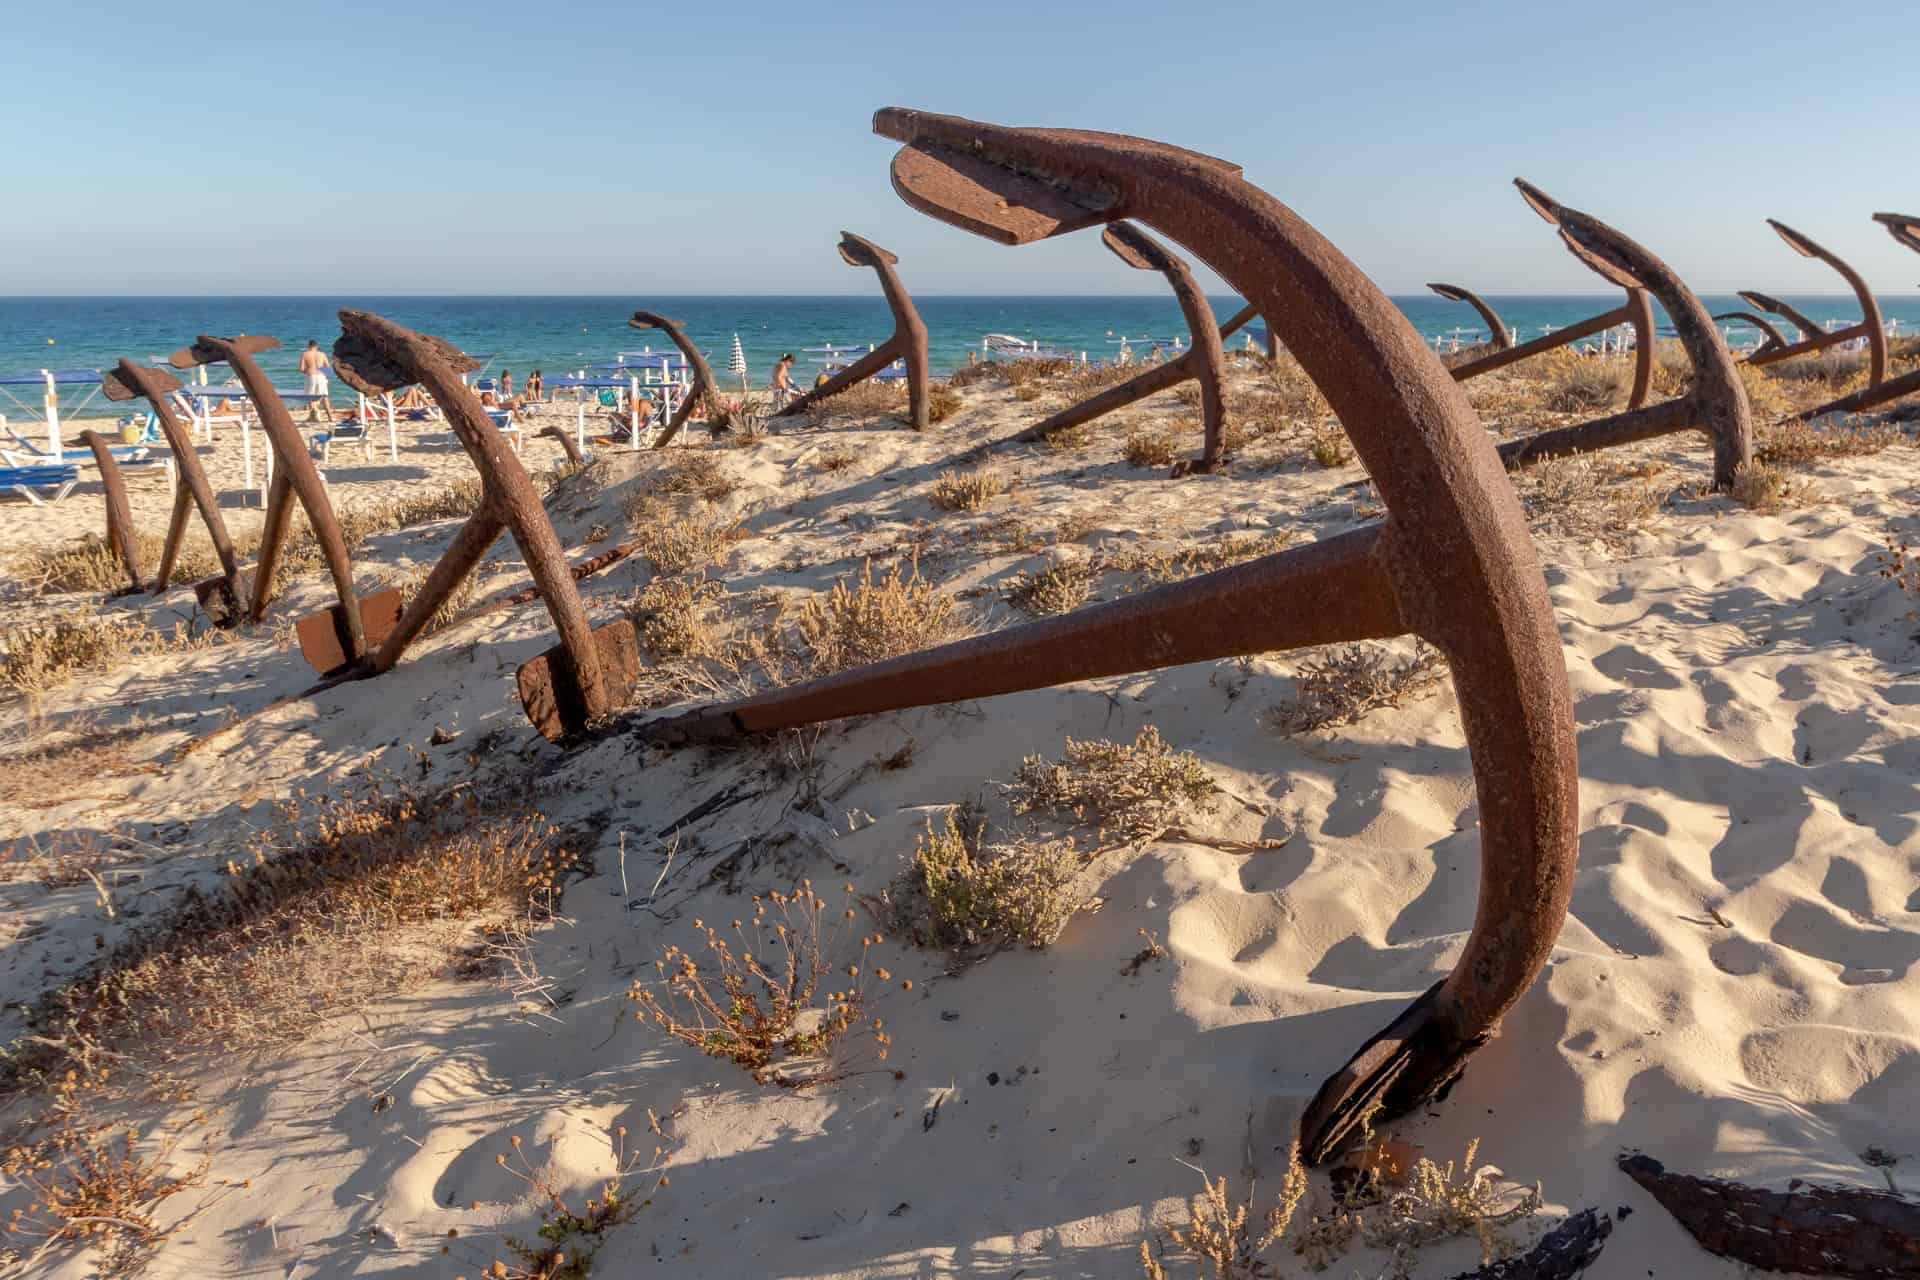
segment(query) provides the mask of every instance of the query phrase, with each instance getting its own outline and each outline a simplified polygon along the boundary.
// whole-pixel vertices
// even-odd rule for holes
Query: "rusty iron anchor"
[[[845,230],[837,249],[849,266],[874,268],[880,279],[884,295],[895,321],[895,333],[869,353],[819,386],[803,394],[776,412],[775,417],[792,416],[877,374],[899,359],[905,362],[909,393],[911,427],[925,431],[930,424],[930,371],[927,328],[893,266],[899,261],[895,254]]]
[[[662,433],[655,439],[653,448],[664,447],[676,437],[699,406],[713,406],[719,403],[718,384],[703,352],[688,338],[679,322],[646,310],[635,310],[628,322],[629,327],[640,330],[658,329],[664,332],[680,351],[693,373],[694,387],[682,401]],[[568,449],[569,459],[577,464],[581,461],[577,449]]]
[[[1710,317],[1717,322],[1739,322],[1752,327],[1762,335],[1762,344],[1754,354],[1761,354],[1788,346],[1787,341],[1776,326],[1762,315],[1749,311],[1731,311],[1723,313],[1715,313]]]
[[[118,556],[130,580],[130,586],[114,595],[141,594],[149,589],[142,576],[135,532],[125,483],[108,440],[97,431],[84,429],[78,436],[91,451],[102,480],[108,544]]]
[[[1920,370],[1914,370],[1836,399],[1810,411],[1805,416],[1810,419],[1834,412],[1858,412],[1897,400],[1920,391]],[[1873,214],[1873,219],[1886,227],[1896,242],[1920,253],[1920,217],[1882,212]]]
[[[1744,291],[1739,296],[1761,309],[1785,316],[1801,330],[1802,340],[1779,348],[1754,354],[1747,362],[1760,368],[1856,339],[1865,339],[1869,349],[1869,390],[1878,386],[1887,376],[1888,344],[1878,303],[1867,283],[1850,264],[1801,233],[1774,219],[1767,219],[1768,224],[1797,254],[1825,262],[1846,280],[1860,306],[1863,318],[1857,323],[1828,333],[1780,300],[1756,292]]]
[[[153,591],[163,591],[171,577],[192,511],[197,508],[224,572],[194,584],[193,590],[202,609],[216,626],[232,626],[240,621],[249,588],[223,517],[191,439],[174,412],[168,395],[182,385],[179,379],[164,369],[140,365],[124,358],[102,375],[103,394],[109,401],[126,401],[138,397],[146,400],[174,458],[180,477]]]
[[[1514,179],[1522,196],[1539,215],[1557,228],[1565,245],[1585,264],[1619,287],[1644,289],[1658,299],[1666,311],[1692,367],[1691,385],[1686,396],[1504,443],[1498,451],[1508,467],[1650,439],[1687,430],[1699,430],[1707,434],[1713,446],[1713,488],[1724,491],[1731,488],[1736,470],[1752,460],[1751,414],[1745,389],[1721,335],[1699,299],[1675,272],[1647,249],[1597,218],[1557,202],[1529,182]]]
[[[875,115],[875,132],[905,144],[892,161],[893,187],[910,206],[959,228],[1014,245],[1128,218],[1188,248],[1280,328],[1280,338],[1346,424],[1390,515],[1383,523],[1106,603],[745,699],[637,723],[636,736],[664,744],[706,741],[855,715],[995,695],[1242,654],[1416,632],[1450,658],[1481,804],[1482,874],[1475,926],[1452,973],[1416,999],[1326,1081],[1301,1120],[1303,1151],[1320,1163],[1351,1140],[1377,1106],[1396,1116],[1441,1095],[1533,981],[1551,953],[1571,896],[1578,816],[1577,767],[1571,700],[1559,634],[1519,502],[1471,405],[1400,311],[1331,243],[1224,160],[1143,139],[1077,130],[1022,129],[889,107]]]
[[[246,620],[257,624],[271,596],[275,569],[286,538],[293,499],[300,503],[332,578],[338,601],[325,612],[298,620],[295,633],[303,656],[322,676],[338,672],[362,660],[391,630],[401,612],[401,592],[390,588],[361,597],[356,594],[348,549],[325,486],[304,441],[267,376],[253,358],[255,353],[279,347],[277,339],[259,335],[241,335],[231,338],[201,335],[194,344],[170,354],[167,362],[178,370],[224,361],[233,369],[254,405],[278,463],[270,488]]]
[[[1444,297],[1473,304],[1496,334],[1494,352],[1450,366],[1451,375],[1462,382],[1626,323],[1635,333],[1634,379],[1625,408],[1629,411],[1642,407],[1650,391],[1656,355],[1656,331],[1647,289],[1636,286],[1623,286],[1626,296],[1622,306],[1524,343],[1512,343],[1493,308],[1472,293],[1453,285],[1431,284],[1427,287]],[[1599,271],[1611,283],[1619,284],[1611,276]]]
[[[1249,304],[1216,330],[1213,312],[1186,262],[1131,224],[1121,220],[1106,227],[1101,240],[1112,253],[1134,269],[1160,271],[1172,286],[1193,340],[1189,351],[1094,395],[1009,438],[1011,442],[1040,443],[1055,433],[1087,422],[1193,378],[1200,383],[1204,431],[1202,456],[1176,464],[1173,475],[1214,471],[1223,460],[1225,355],[1222,340],[1256,316],[1258,310]]]
[[[1460,286],[1444,283],[1428,283],[1427,288],[1437,295],[1448,300],[1468,303],[1478,312],[1489,329],[1491,346],[1496,350],[1505,351],[1514,345],[1512,334],[1494,308],[1478,295]]]
[[[460,376],[479,366],[450,343],[406,329],[372,313],[343,308],[339,313],[343,333],[333,347],[334,365],[348,385],[370,396],[419,382],[436,402],[482,476],[484,495],[480,508],[462,525],[377,652],[365,663],[367,676],[388,671],[504,531],[510,531],[559,635],[559,644],[519,666],[515,681],[527,717],[545,738],[556,742],[583,732],[590,723],[609,715],[631,690],[639,670],[638,643],[632,623],[625,618],[593,628],[581,600],[558,537],[521,462]]]

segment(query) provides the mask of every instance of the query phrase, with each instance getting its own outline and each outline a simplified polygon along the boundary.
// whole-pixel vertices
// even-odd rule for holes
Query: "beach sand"
[[[594,1276],[1137,1277],[1142,1239],[1160,1254],[1205,1171],[1276,1193],[1291,1129],[1322,1078],[1454,963],[1474,915],[1480,865],[1474,790],[1451,686],[1334,728],[1284,738],[1262,724],[1308,655],[1265,655],[870,718],[809,733],[798,774],[777,745],[667,754],[616,736],[565,754],[535,737],[513,697],[513,668],[553,641],[538,603],[431,636],[388,675],[269,712],[182,761],[176,747],[312,680],[275,628],[77,682],[43,696],[31,719],[40,740],[127,724],[150,774],[83,780],[47,805],[0,807],[0,834],[40,841],[89,832],[118,851],[102,883],[0,885],[7,1021],[189,885],[210,886],[285,795],[385,768],[421,786],[529,777],[553,818],[597,827],[593,874],[567,888],[560,921],[534,935],[522,975],[468,980],[429,966],[312,1036],[204,1061],[188,1101],[128,1104],[149,1127],[204,1108],[213,1182],[166,1200],[150,1275],[475,1277],[540,1224],[540,1206],[497,1157],[519,1150],[572,1196],[613,1173],[612,1128],[669,1147],[671,1182],[603,1242]],[[1581,1207],[1623,1214],[1592,1278],[1735,1277],[1614,1167],[1620,1150],[1639,1147],[1674,1169],[1782,1188],[1793,1177],[1908,1189],[1920,1181],[1920,653],[1910,598],[1876,572],[1887,531],[1913,528],[1911,448],[1815,465],[1807,504],[1767,515],[1705,492],[1706,444],[1684,436],[1624,451],[1659,497],[1637,528],[1600,538],[1545,500],[1535,529],[1572,683],[1580,757],[1580,855],[1571,912],[1548,967],[1446,1100],[1385,1129],[1444,1162],[1467,1147],[1546,1199],[1522,1241]],[[1219,790],[1182,819],[1189,834],[1110,855],[1097,898],[1046,951],[1007,949],[962,967],[893,937],[883,950],[894,981],[873,1005],[893,1039],[891,1054],[818,1091],[768,1087],[637,1022],[624,994],[661,951],[801,875],[875,895],[904,870],[928,821],[1012,778],[1027,754],[1058,756],[1066,738],[1130,741],[1148,724],[1203,763]],[[572,556],[660,466],[710,450],[738,486],[704,510],[742,522],[712,581],[792,600],[918,548],[919,570],[983,629],[1019,620],[1000,593],[1015,573],[1117,547],[1180,549],[1234,535],[1324,538],[1381,514],[1357,464],[1323,469],[1249,445],[1227,474],[1174,480],[1121,458],[1129,430],[1174,422],[1183,454],[1199,447],[1190,411],[1169,395],[1100,423],[1084,448],[998,454],[1006,490],[975,513],[938,511],[929,489],[962,447],[1004,434],[1046,409],[992,382],[966,389],[959,417],[920,435],[883,418],[788,424],[751,450],[706,443],[610,462],[602,490],[568,489],[553,514]],[[381,494],[471,473],[456,449],[422,438],[393,466],[335,462],[335,495]],[[375,538],[357,564],[400,573],[429,566],[455,525],[444,523]],[[637,556],[584,585],[594,620],[612,619],[652,574]],[[99,503],[79,493],[52,512],[14,512],[7,536],[44,519],[69,536],[99,520]],[[1410,1274],[1449,1278],[1480,1263],[1471,1239],[1422,1249]],[[526,581],[506,540],[489,561],[487,594]],[[664,839],[669,823],[733,786],[748,796]],[[276,618],[322,607],[324,579],[290,585]],[[35,1264],[43,1276],[89,1275],[88,1255],[64,1249]],[[1384,1256],[1361,1248],[1329,1274],[1380,1275]],[[190,593],[105,608],[186,611]],[[1147,930],[1167,952],[1125,975]],[[862,768],[911,746],[905,768]]]

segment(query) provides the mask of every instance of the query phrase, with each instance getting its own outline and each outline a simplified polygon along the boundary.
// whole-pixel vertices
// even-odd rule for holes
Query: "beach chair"
[[[78,467],[68,463],[39,463],[28,465],[12,465],[0,466],[0,492],[11,490],[20,494],[33,505],[38,506],[56,503],[68,495],[79,481]],[[35,491],[53,491],[44,497]]]
[[[511,411],[490,409],[486,411],[496,428],[507,440],[517,455],[523,453],[524,433]]]
[[[215,443],[214,429],[217,424],[248,426],[246,393],[239,388],[187,387],[171,393],[178,410],[191,421],[194,440],[198,441],[204,433],[206,443]],[[219,409],[222,402],[231,402],[238,407],[228,410]]]
[[[372,451],[372,438],[371,423],[356,416],[340,420],[317,432],[310,439],[309,448],[319,459],[323,466],[330,463],[331,448],[335,443],[348,444],[357,443],[361,446],[364,460],[371,461]]]

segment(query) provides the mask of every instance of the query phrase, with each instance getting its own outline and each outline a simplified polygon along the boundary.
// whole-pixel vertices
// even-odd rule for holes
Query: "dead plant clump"
[[[519,1263],[516,1269],[497,1259],[482,1276],[513,1280],[586,1280],[608,1233],[652,1204],[652,1194],[669,1184],[665,1145],[655,1144],[651,1159],[642,1164],[639,1148],[627,1149],[627,1128],[622,1124],[610,1134],[614,1173],[602,1180],[598,1196],[585,1196],[578,1211],[573,1208],[551,1165],[535,1166],[527,1160],[518,1135],[508,1138],[509,1151],[496,1154],[496,1163],[524,1184],[540,1207],[541,1221],[534,1242],[507,1235],[503,1242]],[[647,1114],[652,1135],[665,1140],[658,1116],[649,1107]]]
[[[950,512],[962,511],[973,512],[982,509],[991,499],[1004,491],[1006,482],[999,473],[991,469],[982,468],[963,472],[948,470],[939,473],[931,489],[930,499],[936,508]]]
[[[956,369],[946,380],[948,387],[956,390],[994,380],[1005,380],[1004,367],[998,363],[976,361]]]
[[[47,621],[24,624],[0,632],[0,650],[5,652],[0,664],[0,686],[24,695],[40,694],[79,676],[119,666],[138,654],[163,651],[173,645],[176,633],[159,633],[137,616],[100,617],[76,611]]]
[[[1210,772],[1192,753],[1171,750],[1151,723],[1128,745],[1105,740],[1078,741],[1067,738],[1062,758],[1053,761],[1037,755],[1025,757],[1007,789],[1014,813],[1040,813],[1059,820],[1116,831],[1130,839],[1145,838],[1163,829],[1182,810],[1207,798],[1218,789]]]
[[[1337,423],[1323,422],[1312,427],[1308,434],[1307,451],[1316,464],[1325,469],[1334,469],[1345,465],[1353,460],[1354,454],[1350,443],[1344,431]]]
[[[1781,468],[1757,460],[1739,466],[1735,472],[1731,495],[1739,503],[1761,514],[1774,514],[1793,507],[1804,505],[1812,496],[1807,482],[1792,476]]]
[[[632,536],[640,545],[637,553],[660,575],[682,574],[723,562],[743,535],[738,521],[693,505],[690,499],[671,500],[649,493],[637,492],[628,498],[624,509]]]
[[[136,725],[120,729],[87,729],[64,735],[60,741],[50,744],[27,742],[23,747],[0,754],[0,803],[27,808],[51,807],[88,793],[91,782],[159,772],[158,765],[136,759],[128,747],[146,733],[145,727]]]
[[[1163,467],[1171,464],[1179,454],[1173,433],[1163,426],[1130,432],[1123,448],[1123,456],[1130,465],[1143,468]]]
[[[1890,529],[1885,537],[1884,549],[1875,552],[1876,575],[1894,583],[1912,601],[1920,604],[1920,559],[1916,559],[1909,545]],[[1909,618],[1914,615],[1910,609]]]
[[[1794,401],[1786,392],[1780,382],[1769,375],[1767,371],[1742,362],[1736,368],[1748,401],[1751,413],[1757,428],[1764,429],[1763,425],[1790,416],[1796,412]]]
[[[1509,1258],[1521,1250],[1512,1228],[1537,1216],[1545,1202],[1542,1189],[1506,1183],[1496,1167],[1477,1165],[1479,1142],[1469,1142],[1461,1162],[1440,1165],[1422,1154],[1392,1180],[1386,1174],[1392,1159],[1366,1158],[1329,1205],[1310,1197],[1311,1185],[1294,1140],[1276,1203],[1255,1223],[1252,1191],[1238,1204],[1229,1197],[1225,1177],[1212,1181],[1202,1174],[1204,1191],[1189,1204],[1187,1226],[1167,1229],[1173,1245],[1194,1260],[1195,1272],[1220,1280],[1245,1280],[1279,1273],[1261,1256],[1284,1239],[1310,1271],[1324,1271],[1359,1244],[1386,1254],[1377,1274],[1383,1280],[1412,1280],[1422,1249],[1451,1238],[1475,1239],[1485,1266]],[[1167,1273],[1144,1239],[1139,1250],[1146,1280],[1167,1280]],[[1379,1149],[1369,1132],[1365,1141],[1369,1158]],[[1307,1206],[1304,1222],[1295,1225],[1303,1204]]]
[[[1412,656],[1398,660],[1386,645],[1366,642],[1330,647],[1302,663],[1295,675],[1296,693],[1291,700],[1268,707],[1261,717],[1268,729],[1287,736],[1354,723],[1377,708],[1401,706],[1432,691],[1446,678],[1448,666],[1441,652],[1416,639]]]
[[[958,394],[947,386],[936,384],[928,388],[928,418],[930,424],[937,424],[949,420],[964,407],[964,402]]]
[[[1268,377],[1281,414],[1286,418],[1317,421],[1331,415],[1331,407],[1309,375],[1292,357],[1284,355],[1268,364]]]
[[[15,1208],[3,1225],[8,1243],[39,1240],[33,1259],[57,1244],[100,1249],[106,1274],[135,1272],[150,1252],[178,1228],[162,1229],[154,1217],[162,1202],[202,1183],[212,1160],[203,1150],[197,1162],[184,1163],[178,1150],[192,1128],[203,1121],[198,1112],[176,1131],[143,1136],[135,1129],[86,1124],[70,1114],[55,1124],[51,1131],[11,1147],[0,1161],[0,1170],[32,1201],[26,1208]]]
[[[706,450],[678,450],[667,464],[654,473],[642,487],[654,494],[680,497],[697,498],[708,503],[720,502],[738,489],[739,481],[720,454]]]
[[[834,448],[822,452],[814,460],[814,469],[831,474],[836,474],[852,467],[858,462],[858,456],[850,450],[839,448]]]
[[[1904,434],[1897,427],[1844,422],[1818,428],[1797,417],[1780,422],[1760,425],[1755,430],[1754,457],[1756,461],[1772,466],[1787,468],[1805,467],[1827,459],[1874,455],[1904,440]]]
[[[1512,474],[1526,515],[1536,534],[1558,536],[1619,550],[1656,517],[1663,501],[1662,488],[1654,481],[1662,468],[1657,464],[1629,464],[1607,460],[1594,453],[1548,460]]]
[[[0,848],[0,883],[29,880],[50,891],[92,882],[104,903],[111,903],[111,891],[101,873],[111,874],[115,866],[129,859],[115,852],[112,841],[96,832],[85,829],[25,835]]]
[[[280,807],[280,817],[252,840],[246,860],[228,860],[224,882],[207,890],[194,886],[129,934],[74,980],[46,994],[27,1013],[27,1029],[0,1053],[0,1079],[13,1086],[42,1086],[65,1079],[104,1080],[107,1068],[146,1080],[195,1054],[233,1051],[301,1037],[342,1006],[385,993],[456,958],[478,936],[511,941],[553,916],[566,878],[584,866],[571,837],[551,825],[522,794],[505,793],[483,802],[469,789],[422,795],[394,782],[372,781],[331,798],[309,799],[303,791]]]
[[[1236,534],[1175,550],[1142,548],[1134,546],[1103,550],[1092,569],[1098,572],[1122,572],[1142,575],[1148,584],[1175,581],[1281,551],[1291,542],[1291,532],[1282,530],[1258,535]]]
[[[473,602],[479,591],[481,572],[477,567],[474,572],[469,572],[449,594],[428,621],[422,635],[429,636],[436,634],[456,622],[460,616]],[[410,606],[427,582],[432,570],[430,566],[393,579],[384,579],[388,584],[399,588],[402,592],[403,608]]]
[[[1844,392],[1858,378],[1863,386],[1869,358],[1864,351],[1852,351],[1831,347],[1826,349],[1791,358],[1752,372],[1764,377],[1770,375],[1782,381],[1823,384],[1823,394],[1831,395]]]
[[[656,659],[718,656],[724,638],[708,618],[715,604],[726,596],[722,585],[702,578],[658,577],[647,583],[627,611],[638,629],[641,640]]]
[[[821,421],[865,417],[898,412],[902,401],[905,384],[868,379],[830,397],[810,404],[804,411],[811,419]]]
[[[1583,359],[1564,371],[1549,388],[1545,396],[1545,405],[1555,412],[1591,414],[1611,409],[1625,400],[1630,386],[1630,372],[1625,364],[1596,359]]]
[[[1080,368],[1077,362],[1064,359],[1020,359],[997,362],[1002,378],[1011,386],[1017,389],[1031,384],[1056,381]]]
[[[1044,442],[1047,449],[1056,452],[1072,452],[1084,449],[1092,443],[1094,436],[1093,427],[1085,422],[1071,426],[1058,429],[1048,434]]]
[[[1683,345],[1676,339],[1662,338],[1655,341],[1655,360],[1650,390],[1659,398],[1678,398],[1690,392],[1693,376],[1692,365]]]
[[[1032,616],[1050,616],[1070,612],[1088,601],[1097,572],[1087,561],[1076,559],[1052,559],[1033,573],[1022,572],[1015,574],[1002,591],[1010,605]]]
[[[847,906],[829,916],[827,902],[816,895],[809,880],[802,880],[793,892],[752,896],[754,911],[748,920],[733,919],[726,933],[696,918],[703,958],[670,944],[654,964],[660,979],[650,982],[633,979],[625,998],[636,1005],[635,1019],[652,1022],[670,1037],[710,1055],[735,1062],[761,1082],[797,1085],[818,1081],[818,1073],[782,1071],[789,1059],[823,1059],[843,1036],[862,1024],[870,1027],[879,1058],[885,1060],[890,1040],[880,1019],[867,1014],[871,983],[892,981],[886,968],[867,963],[881,936],[859,936],[856,957],[848,964],[832,957],[853,947],[853,886],[846,886]],[[824,985],[845,979],[839,989],[823,990]]]
[[[919,578],[917,561],[910,561],[904,572],[897,563],[880,583],[873,582],[871,560],[867,560],[851,586],[843,579],[824,595],[814,595],[802,604],[796,624],[797,637],[804,650],[810,675],[824,675],[906,654],[952,638],[958,629],[953,599]]]
[[[938,830],[929,818],[924,835],[918,838],[910,870],[887,894],[894,929],[905,931],[921,946],[950,949],[1017,944],[1040,950],[1053,942],[1086,898],[1075,886],[1085,861],[1070,838],[1043,842],[1024,835],[1003,841],[987,843],[984,821],[967,836],[952,809]]]

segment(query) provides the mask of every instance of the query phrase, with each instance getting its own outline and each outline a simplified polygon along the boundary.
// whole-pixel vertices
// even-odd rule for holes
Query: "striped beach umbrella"
[[[748,391],[748,368],[741,343],[736,332],[733,336],[730,364],[730,370],[741,378],[743,395]]]

